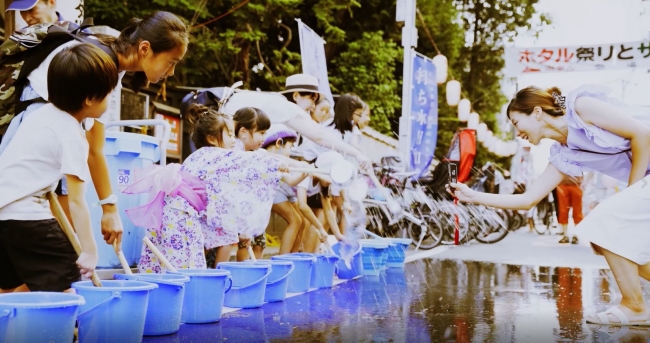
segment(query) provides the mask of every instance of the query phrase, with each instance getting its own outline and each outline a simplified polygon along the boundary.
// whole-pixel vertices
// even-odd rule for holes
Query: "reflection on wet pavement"
[[[609,271],[522,266],[467,261],[430,259],[408,263],[404,269],[392,269],[378,277],[365,277],[347,282],[330,289],[317,290],[290,298],[283,302],[266,304],[258,309],[242,310],[225,314],[220,323],[205,325],[182,325],[179,333],[165,337],[145,338],[146,342],[408,342],[649,342],[650,329],[635,328],[601,327],[585,324],[586,315],[605,310],[619,301],[618,291]],[[644,284],[646,293],[650,287]]]

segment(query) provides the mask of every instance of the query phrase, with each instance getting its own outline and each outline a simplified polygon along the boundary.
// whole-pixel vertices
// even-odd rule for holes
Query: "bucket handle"
[[[114,299],[120,299],[121,297],[121,292],[116,291],[112,293],[111,297],[108,298],[99,303],[98,304],[83,312],[78,314],[78,318],[82,319],[80,318],[92,312],[93,312],[97,309],[108,303]]]
[[[167,280],[163,280],[152,278],[145,281],[146,282],[158,284],[163,284],[171,286],[174,286],[179,288],[179,290],[184,288],[185,286],[185,282],[176,282]],[[133,280],[140,281],[137,279],[131,279],[121,276],[122,275],[127,275],[125,274],[116,274],[113,276],[119,280]],[[143,280],[144,279],[148,278],[147,277],[146,275],[142,275]]]
[[[15,308],[11,310],[7,309],[6,309],[0,313],[0,320],[4,319],[6,317],[8,320],[12,315],[15,316],[16,309]]]
[[[285,279],[294,271],[295,267],[292,263],[291,268],[288,273],[281,277],[276,280],[269,282],[267,282],[267,285],[272,285],[277,283],[280,282]]]
[[[226,290],[225,289],[224,293],[228,293],[231,289],[233,284],[232,278],[231,276],[227,276],[227,279],[230,283]]]
[[[263,279],[268,277],[271,273],[271,269],[270,267],[264,276],[263,276],[259,279],[248,284],[241,286],[232,286],[232,279],[231,282],[231,288],[228,290],[232,289],[233,290],[240,290],[254,285],[262,281]]]

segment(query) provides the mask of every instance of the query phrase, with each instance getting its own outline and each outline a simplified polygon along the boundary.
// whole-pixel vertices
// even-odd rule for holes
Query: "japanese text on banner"
[[[438,100],[436,74],[436,70],[432,60],[423,57],[419,55],[414,55],[413,68],[411,104],[411,132],[410,169],[419,173],[414,177],[418,177],[426,172],[433,158],[437,141],[438,117]]]
[[[570,71],[586,71],[643,67],[650,68],[650,41],[639,41],[639,42],[598,45],[585,45],[566,47],[529,48],[505,48],[506,72],[510,75],[515,75],[523,73],[565,72]]]

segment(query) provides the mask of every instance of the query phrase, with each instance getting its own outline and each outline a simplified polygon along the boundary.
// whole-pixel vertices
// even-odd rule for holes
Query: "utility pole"
[[[413,50],[417,46],[418,34],[415,24],[416,20],[416,0],[397,0],[397,10],[396,21],[405,23],[402,29],[402,44],[404,52],[402,99],[402,112],[399,124],[399,151],[406,170],[410,167],[411,130],[411,97]]]

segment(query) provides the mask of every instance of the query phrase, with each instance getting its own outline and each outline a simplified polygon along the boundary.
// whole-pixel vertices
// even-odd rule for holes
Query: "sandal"
[[[570,242],[569,238],[567,236],[563,236],[563,238],[557,243],[562,244],[569,244]]]
[[[624,326],[650,326],[650,321],[640,321],[630,322],[626,315],[616,306],[614,306],[609,309],[605,311],[596,314],[597,320],[591,320],[588,318],[586,319],[586,323],[591,324],[601,325]],[[617,318],[620,322],[610,322],[608,316],[606,315],[610,314]]]
[[[578,238],[574,236],[571,241],[571,244],[578,244]]]

